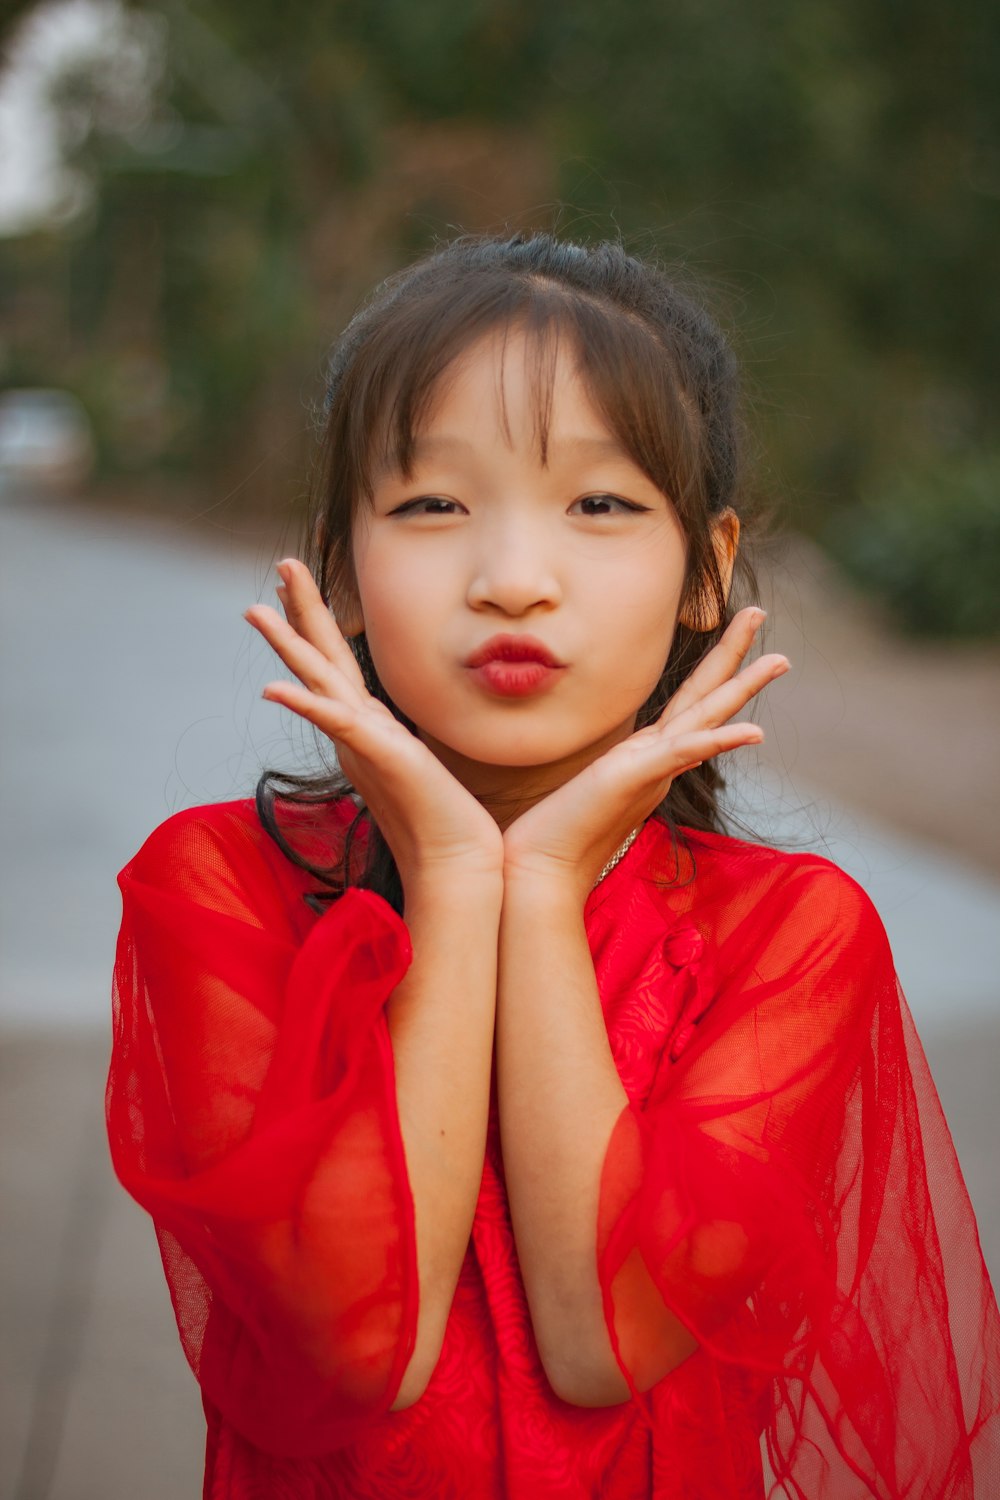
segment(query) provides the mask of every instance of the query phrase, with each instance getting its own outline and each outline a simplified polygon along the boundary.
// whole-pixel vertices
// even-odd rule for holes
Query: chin
[[[584,754],[590,749],[605,742],[618,728],[613,725],[597,727],[588,732],[559,734],[532,732],[525,726],[512,725],[504,732],[439,736],[429,729],[421,729],[421,738],[430,738],[445,758],[450,755],[484,766],[524,770],[554,765]]]

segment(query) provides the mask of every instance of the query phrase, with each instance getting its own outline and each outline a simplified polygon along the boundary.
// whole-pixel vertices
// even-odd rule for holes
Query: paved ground
[[[8,729],[0,747],[0,820],[11,850],[2,886],[3,966],[0,972],[0,1188],[6,1219],[0,1246],[0,1495],[17,1500],[186,1500],[199,1494],[203,1429],[196,1388],[183,1363],[149,1224],[111,1179],[104,1140],[101,1092],[107,1057],[107,979],[117,911],[112,875],[150,827],[174,807],[246,791],[262,758],[294,762],[302,746],[285,740],[256,698],[269,664],[248,643],[238,611],[261,591],[273,549],[154,523],[12,506],[0,515],[0,633],[8,644],[1,691]],[[787,552],[775,574],[774,637],[797,664],[763,715],[769,738],[759,765],[744,768],[740,802],[761,829],[823,845],[870,889],[888,927],[977,1212],[987,1261],[1000,1279],[1000,1191],[993,1161],[998,1117],[994,1079],[1000,1055],[1000,870],[995,753],[998,723],[997,651],[915,653],[881,635],[867,612],[834,586],[815,555],[801,548]]]

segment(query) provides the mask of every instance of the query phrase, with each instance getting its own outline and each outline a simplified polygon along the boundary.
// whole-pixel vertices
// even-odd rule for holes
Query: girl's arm
[[[422,1395],[440,1354],[447,1320],[470,1235],[483,1170],[492,1060],[497,972],[497,941],[502,889],[499,877],[464,876],[460,870],[417,879],[406,892],[405,917],[413,947],[413,963],[388,1003],[387,1016],[393,1050],[400,1124],[415,1212],[419,1289],[419,1312],[416,1345],[392,1409],[406,1408]]]
[[[612,1132],[628,1101],[612,1057],[577,891],[552,879],[512,875],[506,883],[500,934],[500,966],[497,1024],[498,1088],[506,1181],[521,1266],[540,1355],[551,1385],[562,1399],[585,1407],[627,1401],[630,1392],[612,1350],[598,1277],[596,1231],[601,1174]],[[648,1388],[697,1347],[684,1326],[667,1311],[649,1278],[637,1271],[620,1288],[624,1314],[644,1321],[655,1357],[641,1373],[641,1387]]]
[[[420,1397],[437,1360],[480,1186],[488,1105],[503,846],[497,824],[414,736],[367,692],[357,664],[305,568],[291,561],[281,566],[286,619],[259,605],[246,614],[302,683],[274,682],[265,693],[325,731],[395,856],[403,887],[405,920],[368,891],[349,891],[305,931],[289,868],[245,807],[206,809],[167,820],[122,874],[123,919],[116,964],[115,1038],[108,1090],[108,1126],[114,1164],[122,1183],[153,1216],[186,1354],[208,1400],[255,1445],[277,1454],[312,1456],[354,1441],[367,1423]]]

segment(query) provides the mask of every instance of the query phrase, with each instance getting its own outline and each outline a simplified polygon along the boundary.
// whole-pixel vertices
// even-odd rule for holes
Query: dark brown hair
[[[541,234],[505,238],[465,237],[452,241],[381,285],[339,338],[330,359],[318,477],[308,523],[305,557],[328,603],[353,592],[352,524],[358,506],[371,500],[373,467],[388,460],[408,475],[415,437],[442,374],[474,341],[495,330],[524,329],[539,352],[537,377],[539,436],[544,459],[554,360],[544,356],[562,336],[570,340],[591,399],[628,454],[673,503],[689,544],[682,612],[710,627],[700,631],[678,622],[662,676],[637,716],[637,729],[653,721],[755,588],[742,547],[737,557],[737,578],[727,599],[713,545],[713,522],[727,509],[743,511],[742,432],[736,359],[715,320],[663,270],[608,241],[588,248]],[[376,891],[402,910],[402,892],[394,861],[376,826],[370,826],[364,863],[350,857],[354,837],[369,820],[362,806],[351,825],[343,855],[332,868],[312,863],[291,845],[278,824],[275,803],[320,804],[354,791],[342,773],[331,767],[310,777],[266,771],[257,786],[257,805],[262,824],[292,861],[315,874],[324,888],[312,900],[319,906],[355,883]],[[720,772],[711,760],[677,779],[655,813],[679,839],[679,828],[722,832]],[[412,728],[381,687],[364,634],[351,642],[369,690]]]

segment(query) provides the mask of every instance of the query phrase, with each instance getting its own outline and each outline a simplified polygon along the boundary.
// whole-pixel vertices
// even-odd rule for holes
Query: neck
[[[422,732],[420,738],[454,776],[494,818],[501,830],[505,830],[520,816],[569,781],[616,744],[628,737],[635,730],[633,720],[615,728],[599,740],[562,759],[535,765],[495,765],[472,760]]]

